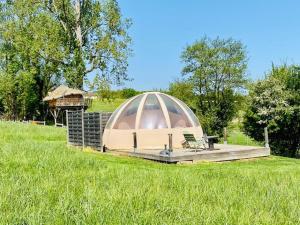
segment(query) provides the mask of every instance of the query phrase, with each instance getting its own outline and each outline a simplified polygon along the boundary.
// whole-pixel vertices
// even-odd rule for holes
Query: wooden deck
[[[270,154],[270,149],[265,147],[249,146],[233,145],[215,144],[216,150],[209,150],[193,151],[189,149],[174,150],[170,155],[162,154],[162,150],[136,150],[135,152],[132,150],[128,151],[124,150],[117,150],[119,151],[112,150],[108,151],[120,155],[125,155],[140,158],[162,162],[169,163],[191,162],[204,161],[211,161],[216,162],[221,161],[225,161],[254,158],[269,156]]]

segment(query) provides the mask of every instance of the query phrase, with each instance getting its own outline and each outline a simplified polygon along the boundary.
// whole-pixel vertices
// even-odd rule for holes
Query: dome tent
[[[191,109],[183,102],[176,98],[166,94],[158,92],[148,92],[136,96],[128,100],[119,107],[112,115],[105,127],[103,138],[103,144],[109,149],[122,150],[133,149],[133,133],[136,132],[138,149],[163,149],[166,144],[168,144],[168,134],[173,134],[173,148],[182,148],[182,144],[184,140],[183,132],[193,133],[196,138],[203,138],[203,131],[197,118]]]

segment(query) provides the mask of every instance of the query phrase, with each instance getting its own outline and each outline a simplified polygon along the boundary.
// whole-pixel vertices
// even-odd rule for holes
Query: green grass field
[[[91,107],[88,108],[88,112],[112,112],[126,100],[127,99],[114,99],[113,101],[109,102],[105,100],[106,101],[103,101],[99,99],[94,99],[96,100],[93,100]]]
[[[205,163],[190,165],[171,165],[130,158],[90,152],[83,152],[79,149],[66,147],[65,130],[60,128],[14,123],[0,122],[0,224],[7,224],[294,224],[300,224],[300,161],[295,159],[272,157],[253,160],[222,163]]]

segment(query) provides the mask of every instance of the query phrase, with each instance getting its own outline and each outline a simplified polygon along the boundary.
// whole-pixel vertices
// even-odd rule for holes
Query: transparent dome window
[[[195,115],[194,113],[185,103],[178,99],[178,100],[188,113],[190,117],[191,118],[193,123],[194,123],[194,126],[200,126],[199,120],[198,119]]]
[[[173,100],[167,96],[162,94],[159,94],[159,95],[163,100],[167,108],[169,115],[171,124],[171,128],[176,128],[180,127],[184,128],[188,127],[192,127],[192,125],[187,116],[179,105]]]
[[[122,112],[118,118],[113,128],[116,129],[135,129],[136,118],[138,107],[143,96],[144,95],[140,95],[132,100],[122,111]]]
[[[139,128],[144,129],[156,129],[167,128],[167,123],[160,104],[155,94],[149,94],[147,97],[143,107]]]
[[[121,109],[127,101],[126,101],[118,107],[113,113],[109,119],[106,125],[106,129],[110,129],[115,118]],[[130,101],[129,99],[128,101]]]

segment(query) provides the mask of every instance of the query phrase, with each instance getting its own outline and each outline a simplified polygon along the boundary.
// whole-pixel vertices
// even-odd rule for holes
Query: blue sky
[[[269,70],[273,61],[276,65],[283,62],[292,63],[300,63],[300,1],[293,0],[254,0],[250,1],[232,0],[150,0],[119,0],[123,16],[132,19],[133,24],[129,31],[133,41],[132,48],[135,55],[129,59],[128,75],[135,80],[125,83],[125,87],[132,87],[139,90],[150,90],[154,88],[167,88],[169,83],[177,77],[180,77],[183,65],[180,60],[180,56],[185,46],[204,36],[226,38],[231,37],[246,44],[249,60],[247,75],[254,80],[263,78],[265,72]]]

